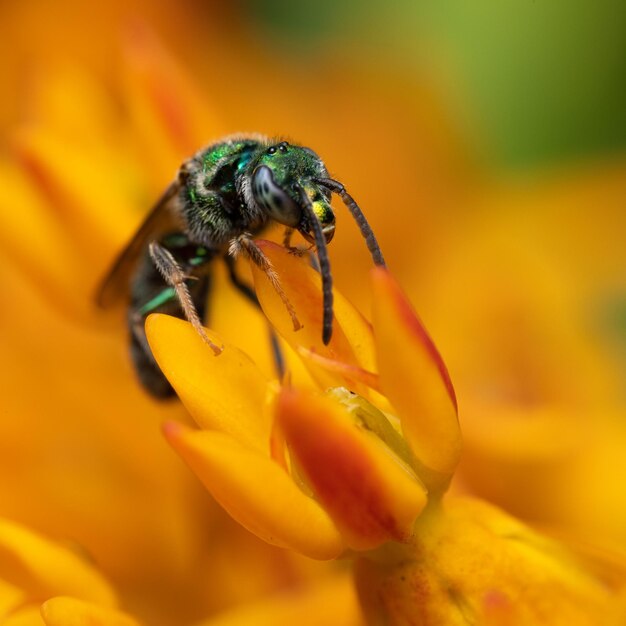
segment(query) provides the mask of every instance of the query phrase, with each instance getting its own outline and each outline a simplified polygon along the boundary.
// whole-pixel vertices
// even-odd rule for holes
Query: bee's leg
[[[295,255],[293,256],[301,257],[309,251],[315,246],[312,244],[307,248],[296,246],[291,246],[291,238],[296,229],[289,227],[287,227],[284,232],[283,241],[283,246],[287,249],[289,253]]]
[[[265,273],[268,279],[287,309],[292,321],[294,331],[299,330],[302,326],[298,320],[297,315],[293,306],[289,300],[280,283],[279,278],[270,261],[256,244],[248,233],[244,233],[230,241],[229,248],[229,255],[235,258],[242,252]]]
[[[237,274],[235,266],[235,258],[227,253],[224,258],[228,271],[230,280],[234,287],[251,302],[260,309],[261,307],[257,296],[254,290]],[[285,373],[285,360],[276,333],[270,325],[269,330],[272,353],[275,366],[278,377],[281,381]]]
[[[186,318],[202,338],[206,342],[216,355],[222,353],[223,347],[218,346],[207,336],[195,306],[188,286],[185,281],[193,277],[187,276],[170,251],[157,242],[154,241],[149,244],[149,254],[158,270],[160,272],[167,284],[171,286],[175,291]]]
[[[291,243],[291,239],[295,230],[294,228],[290,227],[286,227],[283,237],[283,246],[288,249],[290,250],[292,248]]]

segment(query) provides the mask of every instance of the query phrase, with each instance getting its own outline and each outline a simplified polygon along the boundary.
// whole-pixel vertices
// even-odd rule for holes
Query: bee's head
[[[302,208],[302,200],[300,196],[300,188],[304,190],[312,204],[314,212],[321,226],[326,242],[330,242],[334,234],[335,224],[335,217],[330,204],[330,195],[328,191],[313,183],[313,179],[325,176],[326,171],[322,161],[311,149],[297,146],[291,146],[285,141],[268,148],[260,158],[252,174],[252,193],[255,201],[267,214],[269,218],[281,224],[296,229],[310,242],[314,242],[313,227],[308,216]]]

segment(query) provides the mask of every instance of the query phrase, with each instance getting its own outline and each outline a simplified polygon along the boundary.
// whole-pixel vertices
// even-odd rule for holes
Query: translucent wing
[[[158,237],[168,231],[180,228],[180,221],[173,205],[173,201],[180,190],[181,184],[180,180],[173,181],[150,212],[130,242],[117,258],[109,272],[104,279],[96,293],[96,302],[99,307],[106,308],[112,305],[119,299],[128,293],[130,276],[135,268],[138,260],[149,241]]]

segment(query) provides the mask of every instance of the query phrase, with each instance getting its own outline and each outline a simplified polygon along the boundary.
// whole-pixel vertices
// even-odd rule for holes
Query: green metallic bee
[[[237,276],[235,269],[235,258],[242,253],[264,271],[289,311],[296,330],[300,327],[296,313],[282,289],[270,262],[252,239],[273,221],[286,226],[284,245],[295,251],[290,245],[292,233],[296,230],[316,248],[323,285],[323,341],[326,345],[331,339],[333,314],[332,278],[326,246],[335,234],[335,217],[329,201],[333,192],[339,195],[354,217],[364,237],[375,264],[384,266],[384,260],[374,235],[360,209],[341,183],[330,178],[323,162],[311,149],[258,135],[231,136],[202,149],[181,165],[176,181],[172,182],[116,262],[98,292],[97,302],[105,308],[130,289],[128,318],[131,340],[131,354],[139,379],[148,392],[157,397],[169,397],[175,393],[157,365],[148,345],[144,329],[145,318],[152,312],[163,312],[188,320],[217,356],[223,350],[208,338],[201,323],[206,315],[212,261],[218,257],[225,259],[233,285],[252,301],[258,304],[255,292]]]

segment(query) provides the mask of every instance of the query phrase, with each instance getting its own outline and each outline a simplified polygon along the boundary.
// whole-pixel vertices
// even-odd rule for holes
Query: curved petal
[[[115,606],[116,600],[113,590],[98,572],[72,552],[50,541],[15,523],[0,518],[0,574],[4,580],[22,589],[30,596],[45,597],[61,594],[69,594],[107,606]]]
[[[119,162],[121,156],[99,152],[96,145],[87,147],[68,141],[66,137],[42,130],[21,132],[15,136],[13,143],[14,154],[49,203],[60,220],[65,231],[71,234],[74,250],[80,251],[75,257],[91,267],[92,279],[104,272],[110,260],[103,257],[102,251],[110,249],[110,243],[120,237],[120,224],[131,226],[134,211],[122,182],[118,179],[111,180],[110,172],[117,157],[118,167],[126,165]],[[90,284],[89,289],[93,290],[94,285]]]
[[[297,351],[301,358],[309,361],[323,368],[327,371],[341,375],[354,382],[360,382],[364,384],[375,391],[379,391],[379,384],[378,375],[357,366],[348,364],[342,361],[335,360],[325,357],[303,347],[299,347]]]
[[[360,550],[372,548],[388,540],[405,541],[411,536],[414,521],[427,503],[426,491],[407,465],[373,434],[358,426],[338,403],[323,397],[293,390],[283,390],[277,402],[277,413],[291,451],[306,475],[315,493],[344,535],[350,547]]]
[[[31,124],[39,129],[51,129],[55,134],[86,145],[96,145],[104,152],[114,149],[115,140],[120,134],[118,113],[111,98],[104,85],[95,75],[86,68],[77,64],[70,64],[62,66],[56,66],[38,74],[29,102],[29,117]],[[77,102],[81,102],[80,108],[73,105]],[[118,158],[121,151],[117,150]]]
[[[222,353],[216,356],[189,323],[170,316],[154,314],[149,316],[146,322],[146,332],[151,349],[160,367],[199,426],[205,429],[225,432],[247,445],[267,452],[269,448],[270,428],[268,415],[264,408],[266,402],[267,380],[248,356],[233,346],[226,345]],[[206,331],[218,345],[222,344],[221,339],[213,333]]]
[[[28,599],[27,593],[23,590],[3,579],[2,573],[0,571],[0,617],[7,615],[19,607],[23,606]]]
[[[203,431],[194,431],[176,423],[167,423],[164,431],[170,443],[190,467],[215,498],[231,516],[251,532],[271,544],[296,550],[309,557],[322,560],[334,558],[340,554],[344,548],[341,536],[324,510],[313,500],[300,491],[286,472],[274,461],[242,446],[230,436],[222,433]]]
[[[257,294],[264,312],[276,329],[294,349],[301,347],[314,351],[324,357],[356,366],[368,371],[375,371],[375,355],[371,326],[338,291],[334,291],[334,313],[333,334],[329,345],[324,345],[322,341],[322,317],[323,307],[320,276],[304,258],[295,257],[283,247],[268,241],[261,240],[256,242],[271,262],[278,275],[279,280],[303,327],[298,331],[294,331],[291,319],[283,303],[263,272],[255,265],[251,263]],[[322,388],[346,385],[353,381],[338,373],[326,370],[307,360],[306,365]]]
[[[126,62],[123,67],[122,78],[127,107],[131,120],[130,126],[137,134],[142,153],[141,158],[147,161],[146,168],[154,174],[156,180],[162,181],[172,177],[181,160],[198,149],[198,137],[218,137],[226,130],[207,101],[196,88],[193,80],[160,43],[149,27],[135,22],[125,41]]]
[[[356,595],[351,575],[347,571],[339,576],[334,576],[320,584],[302,589],[292,590],[288,593],[273,596],[262,601],[230,610],[214,618],[202,622],[196,626],[281,626],[320,626],[364,626],[364,621]]]
[[[40,607],[37,605],[28,605],[5,616],[1,614],[2,620],[2,626],[46,626],[41,616]]]
[[[41,607],[41,614],[46,626],[139,626],[139,622],[124,613],[70,597],[55,597],[45,602]]]
[[[45,201],[33,186],[28,174],[14,164],[0,161],[0,248],[3,254],[3,264],[7,263],[6,257],[17,265],[41,290],[44,294],[65,310],[69,307],[68,302],[75,295],[76,283],[86,285],[91,278],[92,268],[88,270],[76,262],[75,249],[66,228],[51,211]],[[83,300],[87,297],[87,290],[82,294]],[[16,233],[22,233],[24,236],[15,237]],[[46,263],[40,262],[45,257]],[[20,210],[14,210],[19,206]]]
[[[421,467],[418,472],[430,489],[439,489],[447,484],[457,464],[461,450],[461,436],[457,413],[456,397],[445,364],[406,297],[388,271],[382,267],[372,270],[374,298],[374,324],[381,388],[398,412],[401,419],[403,431]]]

